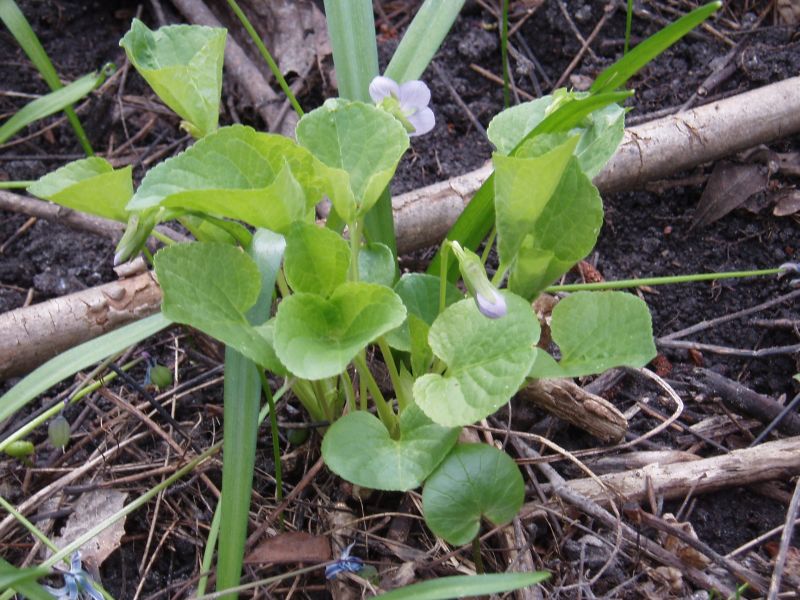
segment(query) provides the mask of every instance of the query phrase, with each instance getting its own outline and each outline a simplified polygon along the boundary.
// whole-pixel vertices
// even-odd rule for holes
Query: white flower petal
[[[376,76],[369,85],[369,93],[373,101],[377,104],[381,102],[385,98],[391,95],[395,97],[399,98],[399,86],[395,81],[387,77],[381,76]]]
[[[409,112],[413,109],[421,109],[427,106],[430,102],[431,98],[431,94],[430,90],[426,84],[419,80],[414,80],[403,83],[399,86],[399,95],[398,97],[401,107]]]
[[[435,117],[433,111],[429,108],[425,107],[420,109],[415,113],[406,117],[411,124],[415,128],[414,132],[409,133],[410,138],[411,137],[422,135],[432,130],[435,124]]]

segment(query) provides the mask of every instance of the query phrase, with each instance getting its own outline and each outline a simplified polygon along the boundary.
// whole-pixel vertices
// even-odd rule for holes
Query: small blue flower
[[[431,97],[430,91],[426,84],[419,80],[408,81],[400,84],[387,77],[377,76],[371,82],[369,88],[370,95],[375,103],[395,115],[408,129],[410,137],[422,135],[432,130],[435,124],[435,117],[433,111],[428,107]]]
[[[480,312],[485,316],[492,319],[497,319],[503,317],[507,311],[507,307],[505,299],[496,289],[491,289],[493,298],[489,298],[477,291],[475,297],[476,303]]]
[[[794,263],[788,262],[781,265],[780,264],[778,277],[781,278],[790,274],[791,273],[796,274],[800,274],[800,262]],[[794,287],[800,286],[800,279],[794,279],[790,281],[790,285]]]
[[[61,572],[66,586],[60,588],[56,588],[49,586],[44,586],[47,591],[59,600],[63,598],[70,600],[77,600],[81,598],[89,597],[93,600],[104,600],[104,597],[100,591],[94,587],[94,583],[91,577],[82,567],[80,552],[77,551],[72,554],[70,570],[66,572]]]
[[[355,545],[353,541],[342,553],[339,559],[326,567],[325,572],[326,579],[330,580],[336,578],[340,572],[348,572],[357,573],[361,571],[364,565],[362,559],[354,556],[350,556],[350,552]]]

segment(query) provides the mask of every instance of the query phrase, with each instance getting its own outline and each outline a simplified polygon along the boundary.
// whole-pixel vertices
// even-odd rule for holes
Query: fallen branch
[[[603,442],[617,442],[623,439],[628,429],[627,419],[612,404],[601,397],[588,392],[570,380],[562,379],[542,379],[530,383],[517,393],[520,399],[534,404],[559,418],[584,430]]]
[[[648,182],[800,131],[800,77],[795,77],[694,109],[627,129],[624,140],[614,156],[594,181],[603,194],[634,189]],[[472,172],[397,196],[393,203],[399,252],[408,252],[438,243],[447,233],[473,195],[491,173],[491,166],[487,164]]]
[[[643,500],[647,497],[649,485],[654,493],[668,499],[683,498],[687,493],[698,494],[711,492],[726,488],[771,480],[787,480],[800,472],[800,437],[793,437],[705,459],[664,465],[652,464],[642,468],[624,472],[599,476],[605,488],[596,480],[587,478],[570,480],[565,483],[569,489],[602,505],[615,497],[623,502]]]
[[[0,314],[0,380],[26,373],[54,356],[74,346],[156,312],[160,308],[161,290],[150,271],[135,276],[30,306]]]

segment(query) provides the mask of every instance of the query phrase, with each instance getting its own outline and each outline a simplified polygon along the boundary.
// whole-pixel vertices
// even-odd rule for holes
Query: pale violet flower
[[[479,310],[484,316],[492,319],[496,319],[505,316],[507,309],[505,298],[495,289],[491,290],[493,297],[492,299],[485,297],[480,292],[476,292],[475,296],[475,300]]]
[[[98,589],[94,587],[94,583],[90,575],[82,568],[81,557],[80,553],[76,551],[71,555],[71,566],[69,571],[61,571],[65,584],[63,588],[56,588],[49,586],[43,586],[49,593],[59,600],[63,599],[70,600],[79,600],[83,598],[90,598],[93,600],[104,600],[104,596]]]
[[[400,84],[387,77],[377,76],[371,82],[369,88],[370,95],[374,102],[398,118],[405,126],[410,136],[417,136],[422,135],[432,130],[435,124],[435,118],[432,110],[428,107],[431,97],[430,91],[426,84],[419,80],[408,81]]]

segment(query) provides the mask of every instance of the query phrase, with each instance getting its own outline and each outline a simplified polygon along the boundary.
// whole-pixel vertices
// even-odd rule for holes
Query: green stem
[[[240,8],[235,0],[227,0],[229,5],[240,21],[263,57],[298,116],[302,117],[304,113],[297,100],[276,63],[248,18]]]
[[[439,302],[439,309],[438,314],[443,313],[446,307],[446,288],[448,281],[448,276],[447,278],[450,244],[450,243],[446,238],[441,246],[440,255],[441,259],[440,266],[440,279]]]
[[[348,224],[350,245],[350,252],[351,256],[350,265],[350,273],[349,275],[350,281],[357,282],[359,278],[358,258],[361,244],[361,236],[362,220],[357,220],[352,223]]]
[[[314,391],[314,394],[324,413],[324,419],[330,422],[334,422],[334,415],[332,409],[328,400],[325,388],[320,380],[316,380],[309,383]]]
[[[38,539],[52,551],[54,552],[58,552],[58,547],[40,530],[12,505],[5,500],[1,495],[0,497],[0,507],[4,508],[9,513],[35,537]],[[65,557],[65,562],[69,565],[69,560]]]
[[[156,229],[151,230],[151,235],[163,243],[167,246],[171,246],[179,243]]]
[[[365,383],[374,400],[378,414],[387,429],[394,438],[398,431],[398,424],[397,417],[391,407],[386,401],[377,384],[363,357],[359,355],[354,361],[356,367],[359,373],[360,377]]]
[[[352,381],[346,368],[340,375],[340,376],[345,394],[348,410],[350,413],[358,409],[355,398],[355,392]]]
[[[570,284],[550,286],[544,290],[549,293],[562,292],[571,292],[589,290],[607,290],[646,286],[650,286],[703,281],[761,276],[776,275],[782,271],[778,268],[758,270],[710,273],[657,277],[579,284]]]
[[[379,337],[377,341],[386,365],[388,369],[398,403],[400,412],[402,412],[407,406],[411,404],[412,400],[406,397],[405,389],[401,382],[399,373],[397,369],[391,349],[386,341],[384,337]]]
[[[490,233],[485,245],[484,250],[481,256],[481,263],[485,266],[496,238],[497,232],[496,226],[493,226]]]
[[[364,377],[359,377],[359,409],[364,411],[368,410],[368,395],[366,383]]]
[[[481,552],[480,538],[477,534],[472,542],[472,548],[473,558],[477,574],[481,575],[485,573],[485,568],[482,557]]]
[[[277,273],[276,284],[277,282],[278,289],[282,298],[286,298],[291,295],[291,291],[285,278],[285,275],[283,269],[279,269]]]
[[[304,407],[314,421],[321,421],[328,419],[309,381],[305,380],[296,380],[292,385],[292,390]]]
[[[214,512],[200,568],[200,572],[203,573],[198,583],[197,596],[204,596],[208,581],[208,577],[213,559],[214,553],[218,539],[221,517],[221,502],[218,502]]]
[[[25,189],[36,182],[34,181],[29,181],[22,180],[18,181],[4,181],[0,182],[0,189]]]
[[[633,6],[633,0],[627,0],[626,25],[625,32],[624,47],[624,51],[623,56],[628,54],[630,44],[631,30],[632,26]]]

